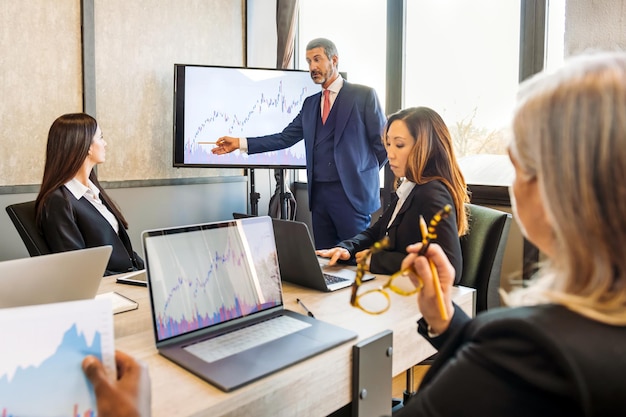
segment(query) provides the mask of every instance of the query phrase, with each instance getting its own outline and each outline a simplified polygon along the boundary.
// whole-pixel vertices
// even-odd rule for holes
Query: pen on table
[[[305,306],[299,298],[298,297],[297,302],[305,311],[309,317],[314,318],[316,318],[315,317],[311,311]]]

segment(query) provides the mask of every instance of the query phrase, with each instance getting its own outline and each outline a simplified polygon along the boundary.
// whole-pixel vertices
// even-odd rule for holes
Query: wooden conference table
[[[115,291],[138,302],[139,309],[114,315],[115,347],[148,364],[152,386],[152,413],[153,417],[168,416],[325,416],[352,402],[352,345],[388,329],[393,331],[393,376],[398,375],[434,353],[434,349],[416,331],[416,321],[420,317],[415,296],[403,297],[390,292],[392,302],[390,310],[381,315],[369,315],[349,304],[350,288],[327,294],[287,283],[283,284],[285,308],[305,314],[295,299],[300,298],[316,318],[355,331],[358,338],[229,393],[225,393],[158,354],[155,346],[147,288],[115,283],[114,278],[103,278],[99,292]],[[474,315],[474,289],[460,287],[454,289],[454,301],[469,314]],[[365,288],[372,286],[380,286],[386,276],[378,276],[375,280],[364,284]]]

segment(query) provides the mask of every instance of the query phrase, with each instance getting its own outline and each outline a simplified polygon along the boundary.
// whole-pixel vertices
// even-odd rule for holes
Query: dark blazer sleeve
[[[497,309],[479,315],[473,320],[465,319],[456,324],[457,330],[447,329],[446,334],[452,332],[439,351],[437,358],[425,376],[417,393],[394,417],[417,416],[574,416],[583,415],[577,403],[572,375],[567,371],[569,365],[548,333],[540,330],[531,318],[517,312],[525,309],[506,309],[511,311],[503,313],[504,309]],[[460,310],[455,305],[455,317]]]
[[[374,89],[369,89],[369,90],[365,104],[365,114],[364,118],[366,127],[367,135],[372,150],[375,154],[379,164],[379,168],[381,168],[387,163],[387,154],[382,141],[382,135],[386,121],[386,118]]]
[[[415,186],[411,192],[389,228],[387,226],[395,208],[395,204],[390,205],[377,222],[368,229],[351,239],[342,242],[337,245],[346,248],[354,256],[357,252],[367,249],[375,242],[388,235],[390,243],[387,249],[372,255],[370,265],[370,271],[379,274],[391,274],[399,270],[403,259],[407,255],[406,247],[422,240],[421,232],[419,226],[419,216],[423,215],[426,221],[430,221],[433,216],[447,204],[452,205],[453,209],[451,215],[438,226],[436,242],[441,246],[456,270],[455,283],[460,281],[462,273],[462,254],[456,224],[456,217],[453,200],[446,186],[441,181],[432,181],[425,184]]]
[[[448,340],[461,329],[471,320],[467,314],[454,303],[454,314],[447,330],[443,334],[431,337],[428,332],[428,324],[423,317],[418,320],[418,333],[427,340],[439,351]]]

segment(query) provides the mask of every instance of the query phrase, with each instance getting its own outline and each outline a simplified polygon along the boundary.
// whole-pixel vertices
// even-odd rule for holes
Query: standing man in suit
[[[322,91],[305,99],[301,111],[291,123],[280,133],[259,137],[246,138],[222,137],[217,140],[213,154],[225,154],[237,149],[252,154],[287,148],[301,140],[305,140],[309,203],[311,211],[315,245],[318,249],[333,247],[341,241],[351,238],[369,226],[372,214],[380,207],[379,186],[379,170],[388,160],[380,137],[386,120],[375,91],[369,87],[348,83],[338,73],[338,54],[335,44],[328,39],[318,38],[309,42],[306,49],[306,58],[312,80],[322,86]]]

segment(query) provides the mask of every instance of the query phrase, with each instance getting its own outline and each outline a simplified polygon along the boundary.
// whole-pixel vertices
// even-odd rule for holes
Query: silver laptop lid
[[[146,231],[142,235],[155,332],[156,342],[218,326],[240,318],[283,307],[281,282],[271,219],[266,216],[244,219]]]
[[[112,250],[112,246],[102,246],[90,248],[0,262],[0,307],[4,308],[78,300],[94,298],[97,292]]]

